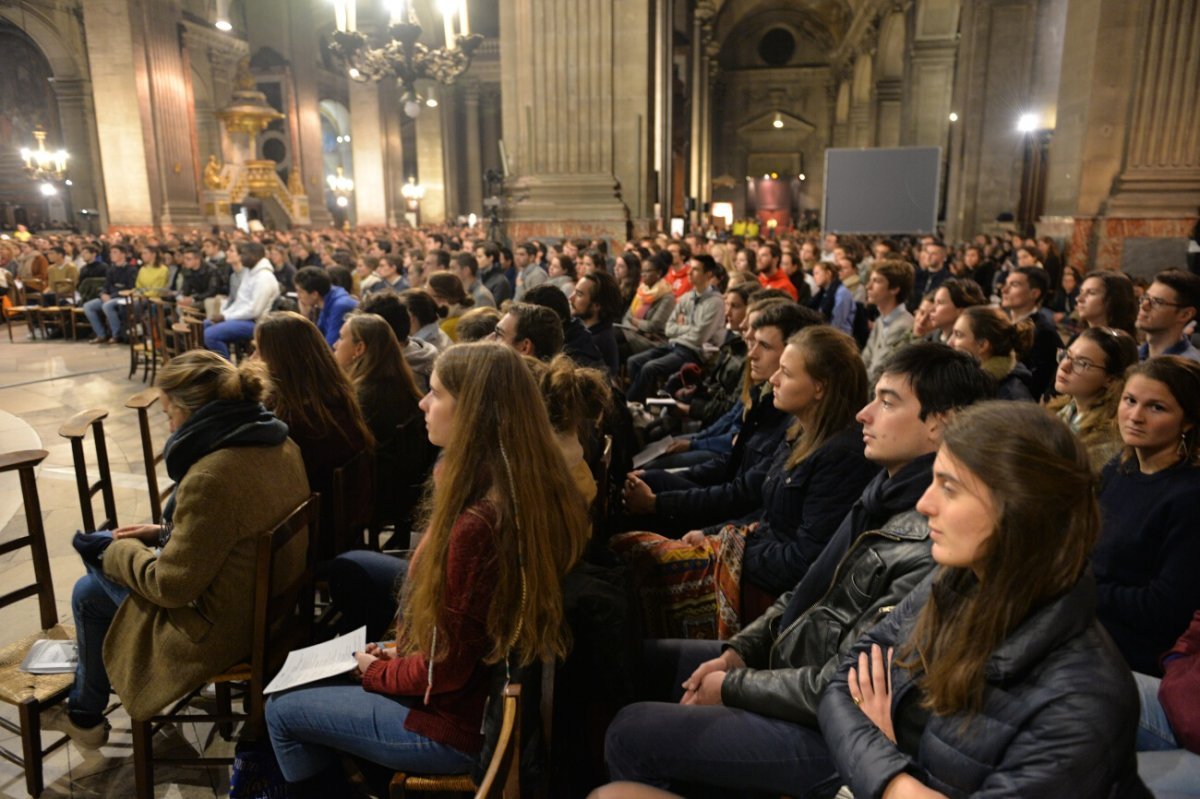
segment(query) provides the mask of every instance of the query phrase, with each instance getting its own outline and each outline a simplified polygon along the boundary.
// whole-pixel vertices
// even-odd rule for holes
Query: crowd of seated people
[[[572,581],[585,566],[610,575],[634,667],[624,700],[594,714],[593,762],[579,768],[599,796],[830,796],[846,785],[855,796],[1123,796],[1200,794],[1199,679],[1200,546],[1190,527],[1200,510],[1200,351],[1190,341],[1200,308],[1200,276],[1168,268],[1143,287],[1119,272],[1075,273],[1049,242],[984,237],[950,246],[932,237],[868,241],[860,238],[711,240],[700,234],[631,240],[619,254],[601,240],[522,241],[512,251],[467,229],[432,228],[78,241],[5,247],[8,275],[96,281],[84,307],[98,341],[125,335],[127,291],[203,311],[208,350],[175,361],[237,377],[246,392],[191,400],[176,425],[188,434],[218,399],[255,407],[263,445],[282,427],[301,472],[292,483],[328,495],[337,469],[365,453],[373,475],[350,501],[372,509],[372,525],[393,527],[392,553],[338,549],[331,503],[324,504],[317,549],[344,629],[366,623],[372,646],[358,655],[357,683],[340,679],[286,693],[269,702],[270,737],[285,777],[309,796],[341,791],[340,753],[388,768],[431,774],[470,772],[484,743],[481,726],[493,668],[598,650],[580,626]],[[136,704],[125,656],[95,643],[126,626],[125,602],[153,614],[154,598],[112,553],[183,556],[187,542],[150,528],[121,531],[103,559],[104,535],[79,541],[90,570],[75,593],[82,656],[76,691],[57,724],[83,745],[99,745],[108,691]],[[191,672],[164,684],[163,695],[190,690]],[[163,403],[182,409],[167,371]],[[233,367],[231,344],[254,357]],[[272,492],[284,477],[260,471]]]

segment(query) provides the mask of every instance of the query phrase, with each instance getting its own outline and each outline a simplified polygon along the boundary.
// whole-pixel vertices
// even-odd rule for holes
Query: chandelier
[[[343,175],[343,167],[336,167],[336,175],[331,175],[327,176],[326,182],[329,189],[335,196],[338,207],[347,207],[349,202],[348,197],[354,190],[354,180]]]
[[[395,78],[407,116],[415,118],[420,112],[422,104],[415,87],[416,80],[425,78],[450,85],[470,66],[473,54],[483,41],[482,35],[470,34],[466,0],[438,0],[444,24],[445,47],[432,48],[419,41],[423,31],[418,21],[412,0],[388,0],[390,19],[385,42],[380,47],[371,47],[365,35],[356,29],[356,0],[334,0],[336,28],[330,50],[347,66],[350,77],[361,82],[378,81],[386,77]]]
[[[40,125],[32,132],[37,144],[36,149],[21,148],[20,155],[25,163],[25,172],[29,179],[47,181],[60,181],[64,179],[69,155],[65,150],[48,151],[45,146],[46,132]]]

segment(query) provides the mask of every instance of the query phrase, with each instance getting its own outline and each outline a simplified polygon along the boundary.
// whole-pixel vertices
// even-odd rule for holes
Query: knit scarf
[[[659,280],[650,288],[640,282],[630,308],[635,319],[644,319],[656,302],[668,294],[672,292],[671,286],[664,280]]]
[[[242,400],[221,400],[208,403],[196,411],[169,438],[164,447],[164,460],[168,475],[177,485],[197,461],[217,450],[231,446],[280,445],[287,439],[288,426],[272,414],[261,403]],[[177,493],[172,493],[163,512],[163,521],[170,522],[173,517]]]

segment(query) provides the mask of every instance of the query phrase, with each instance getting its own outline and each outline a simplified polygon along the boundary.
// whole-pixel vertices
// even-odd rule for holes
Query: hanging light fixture
[[[24,168],[27,176],[32,180],[47,181],[60,181],[65,177],[67,164],[70,157],[66,150],[61,149],[54,151],[47,150],[45,146],[46,132],[39,124],[33,132],[36,143],[36,148],[20,148],[20,155],[25,163]]]
[[[326,181],[328,188],[334,195],[337,206],[343,208],[347,207],[349,203],[349,195],[353,193],[355,185],[353,179],[344,175],[343,168],[340,166],[336,168],[336,174],[327,176]]]
[[[774,115],[774,119],[772,124],[775,129],[782,129],[784,126],[784,124],[781,113],[777,111]]]
[[[408,0],[385,0],[390,22],[384,41],[379,47],[371,47],[365,35],[356,29],[356,0],[333,0],[336,29],[330,49],[345,65],[351,78],[360,81],[378,81],[388,76],[395,80],[405,112],[410,118],[418,116],[424,103],[415,89],[416,80],[427,79],[450,85],[470,66],[473,54],[483,41],[483,36],[470,33],[467,0],[438,0],[437,6],[442,16],[445,44],[442,48],[430,47],[419,41],[423,31],[412,2]]]

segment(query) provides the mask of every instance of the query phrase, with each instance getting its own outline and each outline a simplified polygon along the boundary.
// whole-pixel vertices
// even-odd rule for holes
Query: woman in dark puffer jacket
[[[1135,743],[1139,699],[1128,667],[1095,617],[1096,586],[1086,565],[1100,525],[1088,457],[1063,424],[1031,404],[990,402],[964,411],[949,427],[934,465],[934,481],[916,508],[929,518],[932,553],[940,568],[855,646],[824,694],[819,713],[821,728],[840,770],[857,799],[887,797],[1149,797],[1136,772]]]

